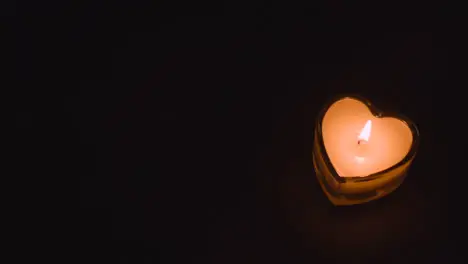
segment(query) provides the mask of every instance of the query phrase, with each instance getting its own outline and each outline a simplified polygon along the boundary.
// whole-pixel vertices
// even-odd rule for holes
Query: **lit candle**
[[[398,187],[403,180],[409,166],[415,155],[418,138],[418,132],[416,126],[410,121],[403,117],[385,115],[380,112],[364,99],[353,96],[346,96],[334,101],[326,107],[319,117],[316,131],[314,149],[314,164],[317,176],[326,194],[334,204],[339,205],[356,204],[376,199],[389,193]]]

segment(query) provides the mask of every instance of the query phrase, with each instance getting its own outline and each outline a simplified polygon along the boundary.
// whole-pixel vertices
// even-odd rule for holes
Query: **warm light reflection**
[[[364,163],[366,159],[364,157],[356,156],[355,155],[355,159],[357,163]]]
[[[359,142],[360,141],[363,140],[367,142],[368,141],[369,141],[370,136],[371,132],[372,124],[371,120],[368,120],[360,133],[358,137]]]

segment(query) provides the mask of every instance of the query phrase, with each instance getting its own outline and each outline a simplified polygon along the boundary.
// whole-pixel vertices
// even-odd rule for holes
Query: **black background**
[[[445,153],[445,142],[437,140],[439,112],[435,110],[436,93],[442,89],[448,69],[447,54],[448,40],[439,8],[426,3],[384,5],[371,2],[353,4],[337,0],[301,4],[265,2],[169,3],[102,1],[58,4],[49,8],[34,3],[29,9],[26,23],[34,26],[32,31],[24,30],[19,46],[22,50],[22,74],[33,79],[48,78],[46,73],[35,70],[44,66],[44,59],[53,66],[54,81],[62,87],[65,131],[72,133],[62,140],[67,148],[76,150],[67,162],[79,175],[80,205],[78,226],[81,255],[86,263],[98,255],[100,261],[118,263],[171,263],[175,262],[224,263],[334,263],[338,261],[392,263],[422,262],[449,263],[454,259],[446,229],[446,188],[439,176],[444,174],[444,162],[435,162],[434,153]],[[372,203],[350,207],[333,207],[321,191],[312,168],[311,154],[315,118],[327,100],[340,93],[356,93],[368,98],[382,109],[404,113],[418,125],[421,135],[420,149],[406,182],[390,196]],[[54,25],[59,40],[50,42],[42,29],[48,25]],[[47,17],[46,24],[34,25],[36,17]],[[396,24],[405,26],[400,31],[386,30]],[[410,30],[414,26],[422,26],[423,31]]]

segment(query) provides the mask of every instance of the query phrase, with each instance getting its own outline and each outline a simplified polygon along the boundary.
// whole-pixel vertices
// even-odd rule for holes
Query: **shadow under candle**
[[[317,181],[311,162],[302,164],[297,162],[292,164],[278,180],[281,208],[288,224],[293,228],[306,251],[318,253],[327,258],[342,258],[361,257],[371,258],[387,252],[391,255],[393,251],[398,250],[416,242],[424,240],[423,228],[426,222],[424,210],[426,207],[420,191],[412,185],[403,183],[395,192],[382,199],[363,204],[341,207],[334,206],[328,200]],[[411,169],[408,176],[411,177]]]

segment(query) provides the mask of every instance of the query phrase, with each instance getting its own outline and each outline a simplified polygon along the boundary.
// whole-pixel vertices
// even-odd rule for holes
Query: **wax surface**
[[[411,147],[413,139],[411,131],[407,124],[399,119],[386,117],[382,118],[374,117],[366,105],[357,99],[345,98],[334,103],[328,110],[323,118],[322,127],[322,131],[325,148],[332,164],[340,177],[364,177],[369,175],[389,168],[404,159]]]

